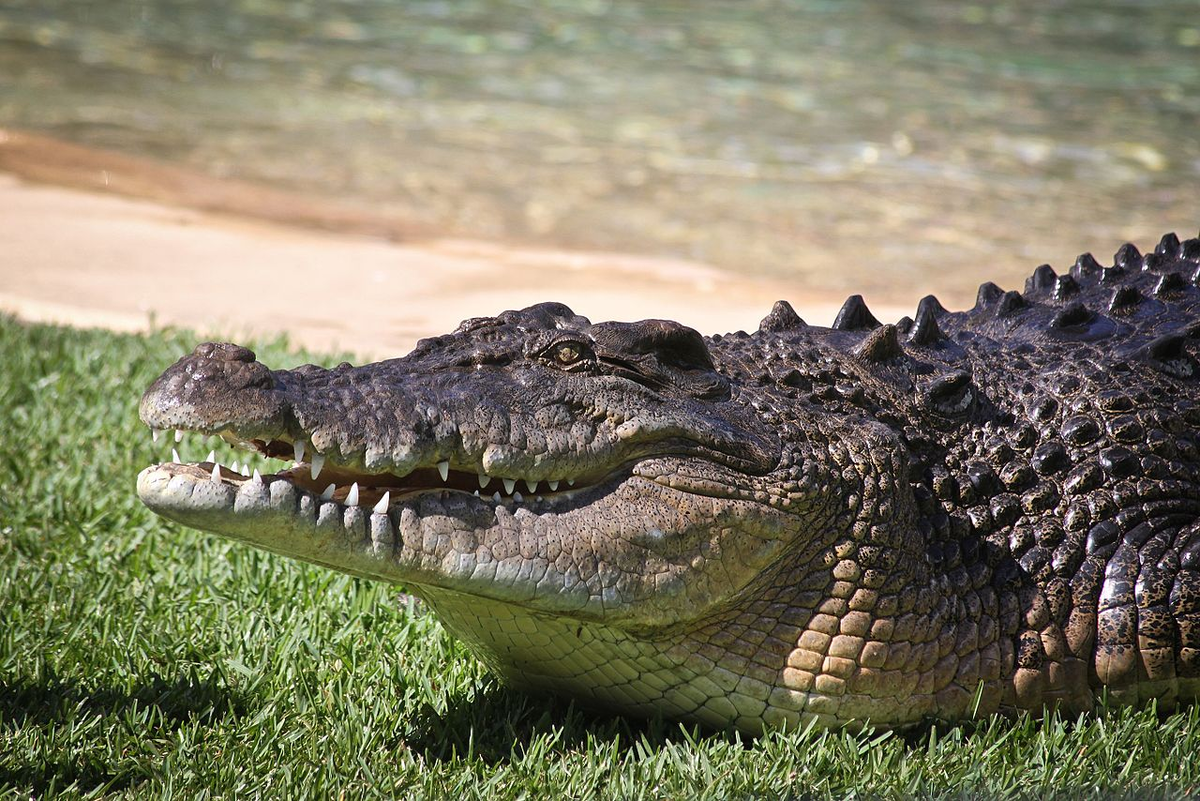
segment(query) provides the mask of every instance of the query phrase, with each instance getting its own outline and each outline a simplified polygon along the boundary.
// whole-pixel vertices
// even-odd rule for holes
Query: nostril
[[[231,343],[219,343],[208,342],[198,345],[193,352],[195,356],[220,361],[230,361],[251,363],[256,360],[256,354],[251,350],[242,346]]]

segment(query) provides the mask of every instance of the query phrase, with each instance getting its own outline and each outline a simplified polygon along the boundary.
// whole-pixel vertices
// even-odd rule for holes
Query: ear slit
[[[594,342],[597,356],[602,365],[615,366],[621,376],[656,390],[669,387],[693,397],[710,398],[729,395],[729,384],[716,369],[704,338],[695,330],[673,321],[645,320],[633,323],[604,322],[591,326],[587,332]]]

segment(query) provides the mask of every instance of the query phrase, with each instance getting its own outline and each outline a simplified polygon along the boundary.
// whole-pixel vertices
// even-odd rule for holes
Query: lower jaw
[[[457,490],[420,490],[408,493],[386,510],[325,499],[279,476],[214,478],[202,466],[167,463],[146,468],[138,475],[137,488],[140,499],[157,514],[188,527],[207,531],[278,554],[370,579],[399,584],[423,596],[425,587],[436,587],[479,599],[480,604],[497,601],[519,605],[530,602],[538,591],[514,556],[520,555],[514,536],[518,528],[532,530],[537,513],[567,512],[578,505],[561,494],[552,502],[543,499],[542,509],[528,508],[509,500],[499,504]],[[555,606],[560,611],[587,603],[582,586],[556,593]],[[460,542],[441,521],[454,520],[466,539]]]
[[[459,518],[482,505],[482,500],[451,490],[413,492],[391,502],[389,507],[346,504],[336,499],[324,499],[278,475],[246,477],[237,475],[216,479],[200,465],[167,464],[145,468],[136,479],[139,497],[154,512],[184,526],[210,532],[278,554],[376,580],[402,583],[419,580],[400,564],[407,550],[401,535],[403,516],[426,501]],[[488,517],[493,519],[497,511],[488,509]]]

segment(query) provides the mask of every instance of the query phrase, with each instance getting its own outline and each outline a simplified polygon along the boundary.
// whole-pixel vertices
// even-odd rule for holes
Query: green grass
[[[194,342],[175,331],[144,337],[21,325],[0,317],[0,795],[218,797],[706,797],[1078,796],[1181,796],[1200,788],[1200,718],[1194,710],[1161,719],[1152,712],[1104,711],[1076,720],[991,719],[960,727],[926,728],[905,735],[796,732],[747,741],[732,735],[703,733],[667,722],[641,723],[593,716],[566,703],[512,692],[498,685],[434,619],[391,588],[275,557],[165,523],[148,512],[135,498],[134,477],[171,446],[153,446],[135,411],[141,389]],[[307,360],[276,342],[259,349],[265,360],[281,366]]]

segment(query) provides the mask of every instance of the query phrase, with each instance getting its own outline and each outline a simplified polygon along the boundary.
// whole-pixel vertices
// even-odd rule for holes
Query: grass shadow
[[[111,687],[87,687],[77,682],[50,677],[42,682],[0,680],[0,728],[18,728],[32,725],[57,731],[74,729],[92,718],[124,718],[129,726],[158,735],[171,732],[190,722],[209,726],[228,716],[238,716],[244,712],[242,701],[222,685],[218,673],[206,679],[191,675],[171,679],[154,676],[128,690]],[[0,787],[25,788],[38,795],[51,795],[68,787],[85,793],[119,791],[151,778],[135,768],[118,766],[99,756],[60,748],[55,758],[45,759],[33,754],[22,760],[14,754],[0,764]]]
[[[455,696],[441,712],[428,703],[415,715],[404,740],[404,746],[430,760],[440,762],[474,758],[490,766],[508,764],[537,738],[548,734],[554,742],[553,750],[560,752],[612,744],[622,753],[635,747],[658,747],[671,742],[694,742],[704,739],[738,740],[734,733],[709,730],[658,717],[632,718],[595,710],[556,696],[536,696],[493,683],[477,693]]]
[[[128,790],[149,778],[130,770],[112,770],[110,766],[93,761],[71,760],[68,756],[54,761],[13,768],[0,767],[0,789],[23,789],[33,797],[51,797],[64,790],[71,789],[82,794],[100,794]]]
[[[474,758],[490,766],[508,764],[521,755],[535,739],[549,735],[553,752],[565,752],[611,745],[618,754],[634,749],[657,749],[672,743],[692,744],[722,742],[753,749],[762,738],[660,718],[630,718],[595,710],[556,696],[530,694],[492,682],[475,693],[453,696],[443,711],[426,704],[413,718],[402,744],[428,760],[440,762]],[[1134,713],[1131,709],[1099,703],[1094,710],[1072,715],[1055,710],[1040,718],[1029,714],[995,714],[954,722],[928,720],[901,730],[888,731],[868,728],[858,732],[802,727],[796,746],[815,746],[826,738],[850,737],[864,744],[875,745],[888,741],[900,744],[909,754],[927,751],[943,740],[962,747],[979,737],[986,742],[1034,738],[1040,731],[1050,729],[1068,733],[1094,725],[1098,720],[1116,720]],[[1170,715],[1159,711],[1158,718],[1164,719]],[[773,737],[781,733],[775,732],[761,737]]]
[[[50,678],[41,682],[10,682],[0,679],[0,724],[32,722],[41,725],[63,722],[85,716],[109,717],[122,715],[135,709],[152,710],[158,712],[166,729],[171,730],[186,722],[195,721],[211,724],[231,714],[236,715],[242,711],[240,701],[226,688],[222,686],[219,673],[205,679],[192,675],[171,679],[155,676],[129,690],[108,687],[88,688],[77,682]]]

